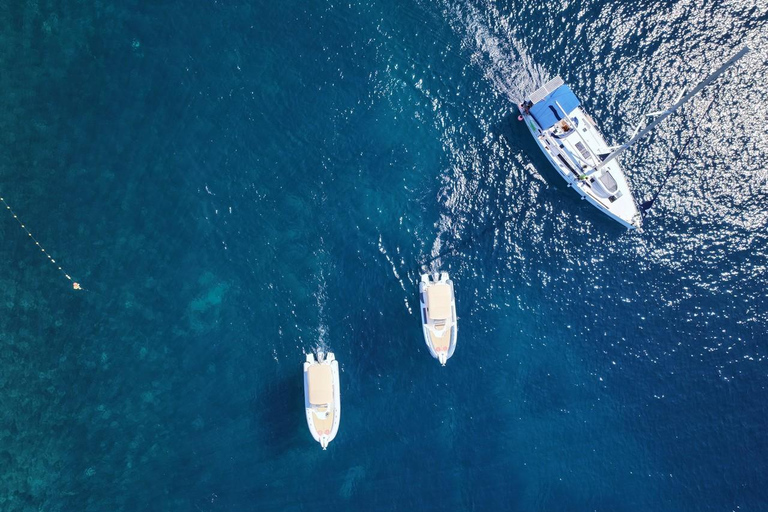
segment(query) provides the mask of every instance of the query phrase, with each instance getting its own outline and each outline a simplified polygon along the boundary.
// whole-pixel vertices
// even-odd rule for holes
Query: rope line
[[[643,202],[640,207],[642,216],[652,208],[659,195],[665,187],[671,175],[676,168],[678,163],[682,158],[688,146],[695,136],[697,136],[697,131],[693,130],[680,150],[677,154],[671,165],[668,169],[661,183],[649,201]],[[705,110],[705,114],[711,122],[710,109],[716,98],[713,97],[706,106]]]
[[[72,280],[72,278],[43,247],[17,215],[3,197],[0,197],[0,201],[30,238],[41,251],[44,255],[61,273],[67,280],[71,281],[74,290],[82,290],[80,284]]]

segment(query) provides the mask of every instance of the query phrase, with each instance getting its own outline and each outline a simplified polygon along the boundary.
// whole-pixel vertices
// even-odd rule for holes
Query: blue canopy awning
[[[563,110],[570,115],[571,112],[581,104],[578,99],[567,85],[562,85],[549,94],[543,99],[533,105],[530,109],[531,114],[543,130],[550,128],[564,117]],[[558,103],[562,107],[563,111],[558,107]]]

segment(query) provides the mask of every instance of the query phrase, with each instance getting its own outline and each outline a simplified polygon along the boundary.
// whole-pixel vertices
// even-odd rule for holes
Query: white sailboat
[[[616,158],[624,151],[652,130],[669,115],[720,76],[723,72],[746,54],[750,50],[745,47],[687,94],[681,92],[674,104],[665,110],[648,114],[656,119],[643,129],[639,125],[628,142],[619,146],[609,147],[595,122],[581,106],[581,102],[559,76],[532,93],[519,107],[521,116],[542,151],[559,174],[586,200],[600,211],[629,229],[639,228],[642,223],[642,217],[623,171]]]
[[[314,439],[319,442],[324,450],[335,437],[338,431],[341,412],[338,363],[333,353],[318,352],[317,359],[311,353],[306,355],[306,359],[303,365],[306,419],[311,433]]]
[[[453,283],[450,279],[447,272],[442,272],[431,277],[427,274],[422,275],[419,287],[420,295],[420,305],[424,338],[431,355],[444,366],[455,350],[457,339],[457,318]]]

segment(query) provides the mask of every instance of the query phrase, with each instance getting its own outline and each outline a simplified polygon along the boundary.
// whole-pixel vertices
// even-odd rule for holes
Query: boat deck
[[[329,409],[325,419],[318,418],[316,414],[312,413],[312,421],[316,431],[321,435],[329,435],[333,429],[334,417],[334,411],[332,407],[329,407]]]
[[[435,352],[446,351],[449,349],[451,337],[451,330],[453,330],[449,327],[443,331],[443,335],[439,336],[430,329],[429,330],[429,335],[431,343]]]
[[[600,155],[610,154],[610,149],[591,118],[580,106],[568,115],[576,127],[563,133],[556,126],[544,131],[536,130],[537,139],[556,167],[573,188],[577,189],[583,195],[588,196],[595,205],[605,210],[631,227],[635,227],[639,214],[634,200],[623,172],[617,161],[612,161],[605,166],[602,180],[603,188],[613,188],[617,191],[612,194],[604,194],[594,183],[599,177],[600,173],[596,173],[586,179],[578,179],[600,163]]]

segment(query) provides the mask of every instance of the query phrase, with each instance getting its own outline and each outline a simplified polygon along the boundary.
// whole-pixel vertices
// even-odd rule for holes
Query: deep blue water
[[[100,2],[28,0],[0,6],[0,192],[55,259],[86,289],[76,293],[5,211],[0,217],[0,511],[492,510],[587,511],[768,510],[768,310],[768,190],[766,2],[598,2],[420,1],[316,2]],[[639,202],[650,197],[685,140],[694,137],[640,232],[626,232],[567,189],[516,117],[515,101],[549,77],[563,75],[613,142],[626,139],[638,117],[674,98],[680,86],[700,79],[746,43],[756,51],[622,160]],[[342,418],[339,436],[324,453],[311,437],[304,421],[301,372],[303,353],[319,346],[334,351],[342,366]],[[444,369],[428,355],[419,327],[417,288],[421,264],[440,254],[430,267],[452,273],[460,316],[458,349]]]

